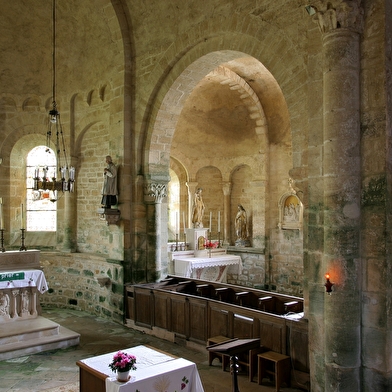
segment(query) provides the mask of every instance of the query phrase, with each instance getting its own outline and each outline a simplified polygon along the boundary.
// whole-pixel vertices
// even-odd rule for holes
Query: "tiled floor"
[[[171,353],[177,356],[185,358],[196,363],[202,380],[205,392],[232,391],[232,381],[230,373],[222,371],[218,360],[213,361],[213,366],[208,366],[207,352],[199,352],[146,334],[107,320],[78,311],[65,309],[51,309],[45,308],[42,315],[56,322],[63,326],[81,334],[79,346],[61,350],[56,350],[0,362],[0,392],[10,391],[29,392],[40,391],[78,381],[79,377],[79,368],[75,365],[78,360],[142,344],[146,344]],[[239,373],[238,378],[238,384],[241,392],[264,392],[275,391],[275,387],[266,385],[258,386],[257,382],[249,383],[246,374]],[[281,388],[281,391],[292,392],[298,390],[291,388]]]

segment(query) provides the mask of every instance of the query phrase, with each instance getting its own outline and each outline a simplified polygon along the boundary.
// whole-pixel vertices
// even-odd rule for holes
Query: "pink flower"
[[[133,355],[120,351],[113,356],[113,360],[112,361],[109,365],[110,369],[115,372],[118,371],[123,371],[136,370],[136,366],[135,365],[136,361],[136,357]]]

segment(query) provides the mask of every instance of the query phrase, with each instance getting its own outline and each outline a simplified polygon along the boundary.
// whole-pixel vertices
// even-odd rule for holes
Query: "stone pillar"
[[[226,245],[230,245],[230,239],[231,227],[230,223],[231,205],[231,182],[223,182],[222,185],[222,189],[224,197],[223,204],[223,225],[221,225],[221,231],[223,226],[223,244]]]
[[[165,260],[167,260],[167,239],[162,241],[162,201],[167,195],[167,184],[150,182],[145,185],[145,201],[147,204],[147,236],[148,236],[146,268],[146,278],[147,282],[155,281],[160,278],[164,267],[162,264],[162,252],[165,252]],[[167,232],[167,228],[165,228],[165,232]]]
[[[313,374],[311,383],[315,385],[315,391],[326,391],[352,392],[360,390],[361,346],[361,291],[360,226],[360,199],[361,193],[360,156],[360,33],[362,26],[362,17],[359,1],[336,0],[329,2],[317,2],[315,6],[317,11],[315,17],[322,34],[324,96],[323,97],[323,122],[324,142],[323,146],[324,210],[324,246],[322,270],[319,272],[320,286],[325,282],[324,274],[328,272],[335,284],[332,295],[325,294],[324,303],[324,322],[325,334],[319,332],[319,342],[312,347],[324,347],[324,370],[322,363],[315,369],[318,374]],[[325,373],[324,386],[320,381]]]

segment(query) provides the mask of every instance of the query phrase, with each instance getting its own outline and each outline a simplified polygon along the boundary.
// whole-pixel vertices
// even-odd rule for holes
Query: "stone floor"
[[[10,391],[29,392],[41,391],[51,388],[76,382],[79,377],[79,369],[76,364],[78,360],[142,344],[147,344],[175,355],[196,362],[205,392],[232,391],[231,377],[230,372],[222,372],[218,359],[215,359],[212,366],[208,366],[207,352],[190,349],[146,334],[142,332],[133,330],[125,326],[80,311],[65,309],[51,309],[45,308],[42,315],[56,322],[63,326],[81,334],[80,342],[78,346],[65,349],[46,352],[0,362],[0,392]],[[268,381],[259,386],[256,381],[252,383],[248,381],[247,375],[240,373],[238,377],[238,384],[241,392],[263,392],[276,391],[272,384],[268,385]],[[281,388],[281,392],[292,392],[300,390],[285,387]]]

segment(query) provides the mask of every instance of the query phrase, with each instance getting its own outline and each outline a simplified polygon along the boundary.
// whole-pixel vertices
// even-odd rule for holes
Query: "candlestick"
[[[23,204],[21,204],[21,229],[22,229],[26,228],[24,226],[24,217]]]
[[[28,249],[25,246],[24,242],[25,238],[25,230],[23,227],[21,230],[21,246],[19,250],[21,251],[25,251]]]
[[[211,231],[209,228],[208,232],[208,236],[209,248],[209,258],[211,258],[211,250],[212,252],[211,243]],[[211,225],[211,212],[210,214],[210,227]]]
[[[218,211],[218,232],[220,232],[220,211]]]
[[[0,208],[0,229],[2,230],[4,229],[3,214],[3,203],[1,199]]]
[[[1,241],[1,251],[4,252],[5,252],[4,241],[4,229],[2,229],[4,228],[0,229],[1,235],[0,239]]]

